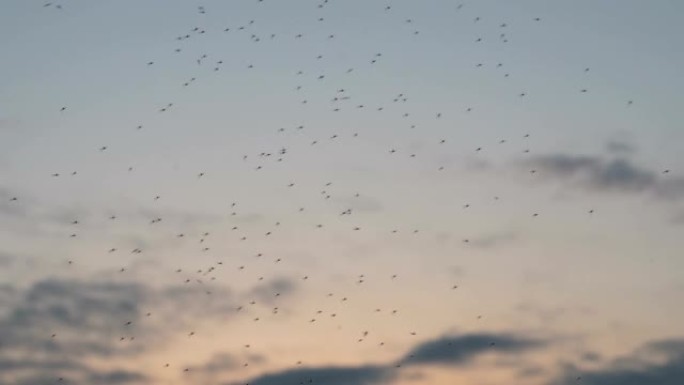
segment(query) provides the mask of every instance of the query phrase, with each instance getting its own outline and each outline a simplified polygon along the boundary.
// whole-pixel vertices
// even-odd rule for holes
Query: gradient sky
[[[684,242],[684,170],[682,118],[684,3],[675,0],[633,1],[262,0],[116,0],[6,0],[0,3],[0,308],[0,384],[216,384],[297,385],[442,384],[619,385],[684,383]]]

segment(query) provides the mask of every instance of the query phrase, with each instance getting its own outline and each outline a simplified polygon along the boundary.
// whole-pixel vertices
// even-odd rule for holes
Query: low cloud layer
[[[585,385],[665,385],[684,384],[684,339],[673,339],[649,343],[627,356],[614,360],[604,368],[593,370],[585,370],[575,367],[566,368],[564,375],[560,378],[550,383],[550,385],[565,385],[576,384],[580,381]]]
[[[293,284],[284,279],[266,282],[243,293],[234,293],[225,287],[206,285],[188,285],[154,288],[139,283],[125,282],[70,281],[50,279],[37,282],[24,290],[11,287],[3,288],[0,300],[9,309],[0,314],[0,384],[52,383],[61,378],[69,378],[69,384],[123,384],[148,382],[147,377],[141,373],[119,370],[103,372],[93,369],[90,363],[118,358],[130,359],[151,349],[160,347],[174,334],[196,325],[198,321],[229,320],[244,297],[278,288],[285,289],[283,294],[290,294],[294,289]]]
[[[414,347],[398,361],[381,365],[367,365],[340,367],[332,366],[287,369],[282,371],[265,374],[245,381],[252,385],[296,385],[310,383],[332,385],[365,385],[389,383],[399,375],[399,370],[405,366],[416,366],[431,365],[454,366],[466,364],[474,360],[482,354],[491,353],[503,355],[508,354],[519,354],[533,348],[538,348],[544,345],[543,341],[510,334],[497,334],[482,333],[457,336],[449,336],[423,342]],[[226,385],[238,385],[236,381]]]
[[[382,366],[370,366],[340,367],[331,366],[327,367],[305,368],[290,369],[260,376],[247,381],[251,385],[292,385],[307,384],[346,385],[367,385],[385,383],[394,377],[390,369]],[[235,382],[228,385],[237,385],[242,383]]]

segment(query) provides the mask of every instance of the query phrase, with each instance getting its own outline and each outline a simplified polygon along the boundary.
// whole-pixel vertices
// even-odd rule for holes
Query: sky
[[[449,384],[618,385],[684,383],[684,242],[684,170],[682,118],[684,3],[674,0],[637,1],[459,0],[203,0],[5,0],[0,3],[0,329],[0,385],[46,384],[367,385]]]

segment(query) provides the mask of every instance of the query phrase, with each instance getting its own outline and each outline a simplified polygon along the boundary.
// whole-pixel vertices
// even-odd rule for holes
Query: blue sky
[[[684,184],[681,119],[683,3],[675,1],[309,1],[26,1],[10,0],[0,6],[0,184],[0,362],[0,382],[10,384],[46,382],[160,384],[279,384],[309,378],[326,384],[492,383],[569,384],[580,378],[587,384],[677,383],[684,378],[682,242]]]

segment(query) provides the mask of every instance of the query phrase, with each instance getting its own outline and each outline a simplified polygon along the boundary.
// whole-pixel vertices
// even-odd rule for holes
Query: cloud
[[[266,363],[266,359],[263,355],[257,354],[248,354],[238,357],[229,353],[224,352],[213,355],[209,361],[200,365],[188,366],[188,373],[193,376],[196,376],[202,379],[207,383],[215,383],[218,379],[225,378],[229,375],[234,375],[236,371],[241,369],[245,363],[252,365]]]
[[[272,305],[275,301],[277,297],[283,297],[292,293],[296,288],[295,283],[291,280],[281,277],[265,283],[264,284],[260,284],[252,288],[247,294],[248,297],[255,298],[258,302],[269,305]]]
[[[40,361],[37,361],[29,359],[24,359],[0,358],[0,372],[5,372],[23,370],[79,370],[83,370],[87,368],[86,366],[64,359],[48,359]]]
[[[246,380],[251,385],[295,385],[312,383],[316,384],[337,385],[363,385],[387,383],[397,378],[399,374],[397,368],[403,365],[411,366],[436,365],[456,366],[468,363],[479,355],[488,352],[494,352],[502,354],[513,353],[520,353],[530,348],[542,346],[543,342],[538,340],[506,334],[469,334],[455,337],[445,337],[421,343],[410,351],[397,361],[384,364],[351,366],[346,367],[332,366],[287,369],[282,371],[262,375]],[[237,381],[229,385],[238,385]]]
[[[122,370],[114,370],[116,371],[104,372],[103,373],[99,372],[91,373],[88,379],[88,383],[103,384],[119,384],[138,383],[147,381],[147,377],[141,374],[140,373]]]
[[[0,329],[6,334],[0,353],[6,349],[26,353],[46,352],[51,353],[69,352],[71,356],[93,354],[105,356],[121,351],[128,351],[131,345],[115,345],[102,336],[110,336],[115,331],[122,333],[126,321],[140,319],[140,304],[147,294],[142,286],[133,284],[101,283],[87,283],[72,281],[46,280],[37,283],[25,291],[13,309],[0,322]],[[52,338],[52,334],[59,335]]]
[[[233,291],[225,287],[206,284],[196,284],[192,285],[178,285],[167,287],[153,293],[150,304],[156,304],[155,306],[161,313],[158,318],[164,318],[166,324],[175,325],[180,328],[197,319],[197,317],[206,317],[223,318],[228,315],[233,314],[237,305],[238,297]]]
[[[595,352],[584,352],[581,356],[582,361],[587,362],[593,363],[598,362],[602,359],[601,355]]]
[[[609,159],[598,156],[591,156],[559,154],[537,156],[525,162],[526,166],[537,170],[540,177],[549,180],[557,180],[574,186],[597,191],[608,192],[635,193],[649,193],[659,198],[668,199],[675,199],[684,196],[684,179],[678,178],[663,177],[661,173],[643,168],[638,166],[628,159],[624,158],[613,158]]]
[[[140,384],[148,382],[148,378],[142,373],[119,369],[108,371],[100,371],[81,363],[62,357],[50,359],[37,359],[30,357],[25,357],[21,359],[0,358],[0,382],[4,385],[45,384],[62,382],[58,379],[63,378],[67,383],[77,385],[84,384],[100,384],[104,385],[127,384]]]
[[[263,290],[280,290],[283,296],[292,292],[294,286],[285,279],[278,279],[240,293],[234,293],[226,287],[196,283],[156,288],[139,283],[111,281],[44,279],[22,289],[9,286],[0,286],[0,305],[4,306],[0,314],[0,383],[32,383],[28,375],[49,378],[53,381],[58,377],[69,378],[71,383],[121,384],[147,382],[141,373],[121,371],[103,372],[91,369],[86,363],[108,362],[114,359],[134,359],[141,354],[164,345],[169,339],[182,330],[184,334],[190,325],[196,327],[198,322],[224,321],[235,315],[238,303],[249,293],[259,293]]]
[[[538,166],[545,175],[564,178],[569,177],[583,178],[582,182],[591,187],[598,189],[617,189],[625,191],[642,191],[652,186],[656,183],[655,173],[641,169],[624,159],[605,160],[598,157],[563,155],[538,156],[531,163]]]
[[[451,337],[444,337],[436,340],[424,342],[413,349],[400,361],[405,364],[434,364],[454,366],[467,363],[479,355],[487,352],[508,353],[517,353],[543,345],[542,341],[505,334],[492,334],[482,333]]]
[[[86,385],[90,384],[109,385],[142,384],[149,383],[148,378],[141,373],[122,370],[118,370],[107,372],[102,372],[90,369],[85,369],[79,372],[63,371],[69,368],[60,368],[63,370],[57,374],[44,373],[40,374],[31,374],[14,378],[10,380],[3,380],[3,385],[25,385],[46,384],[67,383],[73,385]],[[0,379],[4,379],[1,374]],[[60,378],[65,381],[59,381]]]
[[[385,383],[394,377],[392,371],[386,367],[377,366],[340,367],[330,366],[325,367],[311,368],[297,368],[263,375],[253,378],[247,382],[251,385],[292,385],[307,384],[344,385],[365,385]],[[237,385],[238,383],[230,383]]]
[[[627,356],[614,360],[604,368],[593,370],[582,370],[573,366],[565,369],[561,378],[552,381],[549,385],[562,385],[577,384],[580,377],[582,385],[663,385],[684,384],[684,339],[674,339],[649,343]]]

